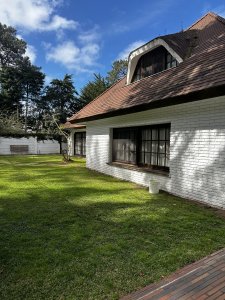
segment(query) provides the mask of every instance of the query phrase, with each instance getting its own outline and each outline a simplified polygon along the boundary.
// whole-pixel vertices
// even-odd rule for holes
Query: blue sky
[[[112,1],[68,0],[0,0],[0,22],[15,27],[18,33],[28,44],[27,53],[34,64],[41,66],[46,76],[47,83],[54,78],[62,78],[66,73],[73,74],[74,83],[78,91],[86,83],[91,80],[94,72],[104,75],[111,67],[112,62],[117,59],[126,57],[129,51],[158,36],[176,32],[186,28],[208,11],[212,11],[225,16],[225,2],[221,0],[206,1],[168,0],[144,0],[140,1],[116,0]]]

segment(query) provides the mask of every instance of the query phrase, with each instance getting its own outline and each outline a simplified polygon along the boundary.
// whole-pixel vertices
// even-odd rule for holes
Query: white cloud
[[[84,44],[99,40],[100,36],[99,31],[98,33],[99,27],[97,25],[95,26],[91,30],[85,31],[79,34],[78,38],[80,42]]]
[[[26,51],[24,55],[24,56],[28,56],[29,57],[32,64],[35,62],[37,55],[37,51],[35,47],[31,45],[27,44]],[[17,38],[20,39],[24,40],[22,36],[18,34],[17,33]]]
[[[47,75],[45,77],[45,84],[48,85],[49,85],[52,80],[54,79],[53,76]]]
[[[93,72],[89,68],[96,65],[96,61],[99,55],[100,48],[98,44],[93,42],[89,43],[81,47],[79,47],[72,41],[69,40],[57,45],[56,47],[52,46],[48,49],[46,56],[47,61],[53,61],[56,63],[60,63],[68,69],[72,69],[78,72]]]
[[[29,57],[32,64],[34,64],[35,61],[37,56],[35,47],[31,45],[28,44],[27,47],[25,54],[25,56],[28,56]]]
[[[130,52],[143,45],[144,43],[145,45],[145,41],[139,40],[140,41],[136,41],[128,45],[124,50],[120,52],[117,58],[118,59],[127,59],[130,53]]]
[[[62,0],[59,1],[55,0],[54,1],[48,0],[0,0],[0,17],[1,23],[8,25],[14,26],[29,31],[52,31],[62,29],[75,29],[79,24],[73,20],[69,20],[54,13],[56,8],[56,7],[62,4]]]

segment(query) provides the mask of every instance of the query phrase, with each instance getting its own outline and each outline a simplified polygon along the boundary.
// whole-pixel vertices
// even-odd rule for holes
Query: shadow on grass
[[[29,168],[19,167],[6,174],[12,179],[12,189],[1,197],[0,206],[0,299],[117,299],[122,295],[161,278],[180,267],[224,246],[225,242],[225,225],[224,221],[205,209],[181,200],[163,193],[156,196],[151,196],[143,189],[135,189],[135,185],[96,173],[85,169],[83,165],[78,164],[74,167],[62,168],[56,166],[51,168],[41,167]],[[8,179],[0,185],[7,187]],[[20,180],[23,176],[27,176],[25,181]]]

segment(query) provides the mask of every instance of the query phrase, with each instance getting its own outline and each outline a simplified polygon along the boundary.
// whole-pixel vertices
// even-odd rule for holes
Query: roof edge
[[[190,26],[186,29],[184,30],[187,31],[189,30],[201,21],[207,16],[209,15],[213,17],[224,24],[225,24],[225,19],[219,15],[211,11],[208,12],[199,19],[196,21]]]
[[[73,121],[73,118],[85,108],[90,105],[100,97],[111,89],[117,84],[121,81],[127,76],[125,74],[125,76],[118,80],[103,92],[91,101],[88,103],[82,108],[68,119],[69,122]]]
[[[194,102],[202,100],[205,100],[221,96],[225,96],[225,84],[204,89],[200,90],[184,95],[177,96],[163,99],[148,103],[147,104],[137,105],[130,107],[118,110],[110,111],[103,114],[95,115],[88,117],[86,117],[71,121],[71,123],[76,124],[74,123],[78,124],[82,122],[93,121],[112,117],[144,111],[158,108],[171,106],[190,102]]]

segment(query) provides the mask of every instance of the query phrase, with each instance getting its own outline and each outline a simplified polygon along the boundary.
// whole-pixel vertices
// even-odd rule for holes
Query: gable
[[[172,67],[178,66],[178,62],[163,46],[159,46],[153,50],[146,53],[140,57],[138,61],[134,70],[131,82],[134,82],[141,79],[152,75],[163,71]]]
[[[169,53],[173,49],[173,56],[177,58],[178,66],[153,75],[132,83],[127,82],[127,78],[122,79],[90,103],[80,111],[70,118],[70,122],[79,122],[87,120],[103,118],[116,115],[145,110],[162,106],[166,106],[224,95],[225,93],[225,20],[210,13],[196,23],[188,30],[174,34],[161,37],[169,47]],[[136,61],[136,66],[140,57],[144,54],[142,50],[146,49],[147,44],[131,52],[129,59],[129,63]],[[128,77],[131,82],[135,69],[133,67],[133,75],[130,68]],[[151,41],[155,46],[153,50],[159,46],[155,40]],[[141,56],[135,55],[135,51]]]
[[[169,53],[171,56],[175,58],[178,63],[182,62],[183,61],[182,57],[175,52],[163,39],[159,38],[158,38],[154,40],[153,40],[139,48],[130,53],[128,63],[128,65],[127,84],[133,82],[134,74],[136,70],[138,64],[143,56],[145,56],[153,54],[152,56],[157,56],[158,52],[160,57],[160,52],[162,53],[164,49],[164,53]],[[161,71],[164,69],[162,65],[159,69]],[[161,63],[163,66],[163,59],[164,59],[162,54],[162,58]],[[154,72],[151,74],[153,74],[158,72]]]

